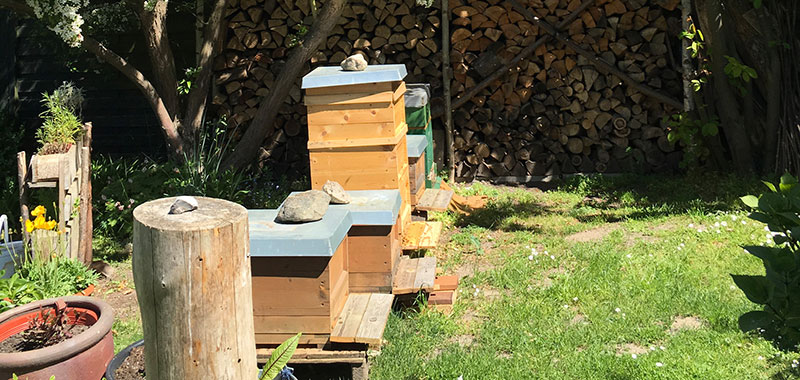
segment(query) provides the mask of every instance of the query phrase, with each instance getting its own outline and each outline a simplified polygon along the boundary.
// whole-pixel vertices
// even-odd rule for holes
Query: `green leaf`
[[[759,9],[762,5],[763,0],[753,0],[753,4],[754,8]]]
[[[752,331],[758,329],[766,329],[772,325],[774,318],[772,314],[768,312],[764,311],[751,311],[744,314],[739,317],[739,327],[741,331],[746,332]]]
[[[714,123],[707,123],[702,126],[702,134],[705,136],[715,136],[718,132],[718,128],[716,124]]]
[[[753,212],[748,216],[749,218],[766,224],[770,224],[773,223],[774,219],[770,216],[764,213],[757,212]]]
[[[731,276],[736,284],[745,294],[750,301],[757,304],[766,304],[769,300],[769,283],[765,276],[734,275]]]
[[[777,192],[777,187],[776,189],[775,185],[770,182],[766,181],[762,181],[771,191],[776,192]]]
[[[747,195],[740,198],[745,205],[751,208],[758,208],[758,198],[755,196],[751,195]]]
[[[286,340],[274,350],[269,359],[263,368],[261,376],[258,380],[271,380],[275,378],[286,365],[288,363],[295,351],[302,333],[298,333],[297,335]]]
[[[792,252],[785,248],[777,247],[753,246],[744,246],[743,248],[752,255],[761,259],[777,272],[782,273],[786,273],[795,270],[796,264]]]
[[[789,223],[797,225],[800,225],[800,216],[792,212],[781,212],[777,214],[790,222]]]

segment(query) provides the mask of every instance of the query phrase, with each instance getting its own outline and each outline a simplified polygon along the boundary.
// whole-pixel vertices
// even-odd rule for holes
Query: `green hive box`
[[[430,97],[430,84],[406,84],[407,89],[404,96],[406,117],[406,122],[408,126],[408,134],[415,135],[425,135],[428,142],[425,151],[426,188],[439,188],[439,181],[436,177],[436,171],[433,159],[434,158],[432,129],[431,114],[429,101]]]

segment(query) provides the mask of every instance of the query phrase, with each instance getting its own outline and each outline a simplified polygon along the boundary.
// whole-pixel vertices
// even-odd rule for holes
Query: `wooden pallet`
[[[350,294],[342,311],[337,320],[330,338],[330,342],[341,343],[361,343],[373,346],[381,346],[383,334],[393,302],[394,296],[390,294],[364,293]]]
[[[434,290],[434,285],[436,266],[436,257],[425,257],[412,259],[407,256],[402,256],[395,273],[392,293],[396,295],[405,294],[413,294],[421,291],[430,292]]]
[[[416,210],[429,211],[446,211],[454,194],[453,190],[433,189],[426,189],[416,205]]]
[[[351,366],[353,380],[368,380],[368,375],[369,363],[367,359],[367,350],[333,350],[314,348],[298,348],[292,357],[289,361],[288,365],[318,364],[322,365],[329,364],[346,364]],[[260,348],[256,350],[258,363],[261,365],[265,364],[275,348]]]
[[[412,250],[431,249],[437,247],[442,228],[442,222],[437,222],[415,221],[417,222],[412,222],[407,225],[402,241],[403,250]]]

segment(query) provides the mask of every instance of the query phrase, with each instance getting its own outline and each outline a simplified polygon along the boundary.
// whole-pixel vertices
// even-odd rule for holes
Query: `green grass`
[[[761,338],[738,331],[737,316],[755,308],[733,284],[729,273],[756,274],[764,271],[761,263],[738,247],[745,244],[761,244],[765,239],[762,224],[748,219],[736,198],[758,190],[759,181],[714,176],[679,178],[629,176],[613,179],[579,178],[548,192],[477,184],[457,189],[463,194],[487,194],[491,200],[486,209],[465,217],[447,213],[436,215],[452,233],[449,243],[433,252],[446,273],[470,273],[461,280],[457,302],[451,315],[429,310],[392,314],[385,333],[387,344],[372,363],[371,379],[536,379],[784,379],[800,377],[791,361],[800,358],[799,354],[780,352]],[[605,232],[586,242],[567,239],[571,234],[600,228]],[[700,323],[697,329],[670,330],[677,317]],[[633,359],[631,347],[642,350]]]

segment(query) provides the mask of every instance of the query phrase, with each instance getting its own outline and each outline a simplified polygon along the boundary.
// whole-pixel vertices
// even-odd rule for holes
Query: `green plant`
[[[178,93],[182,95],[187,95],[192,87],[192,83],[195,79],[199,73],[200,69],[199,67],[194,67],[185,69],[184,73],[186,78],[181,79],[178,85]]]
[[[742,63],[736,58],[726,55],[725,57],[728,62],[724,68],[724,73],[728,76],[730,83],[740,91],[743,96],[747,94],[747,90],[743,84],[749,84],[752,79],[758,78],[757,72],[752,68]]]
[[[286,36],[286,48],[292,48],[298,46],[303,43],[303,38],[308,32],[308,27],[302,24],[294,25],[294,29],[298,32],[294,33],[291,33]]]
[[[671,144],[679,143],[684,149],[684,155],[680,166],[684,168],[701,165],[712,153],[703,140],[706,137],[716,136],[719,131],[719,122],[717,118],[713,117],[709,120],[705,121],[691,118],[687,113],[683,112],[664,117],[664,122],[668,128],[667,138]]]
[[[229,151],[232,135],[227,130],[227,123],[224,118],[207,124],[206,128],[198,139],[191,154],[184,154],[184,159],[173,168],[169,184],[173,186],[178,193],[185,195],[197,195],[224,199],[240,203],[247,191],[243,189],[242,185],[245,180],[245,172],[241,170],[227,169],[222,166],[223,160]]]
[[[286,366],[296,350],[300,338],[302,334],[298,332],[298,334],[288,339],[278,346],[272,353],[263,368],[259,376],[259,380],[268,380],[276,378],[280,373],[281,377],[280,380],[296,380],[292,374],[292,369]]]
[[[766,272],[765,276],[741,275],[732,275],[734,281],[750,301],[763,306],[763,310],[751,311],[744,314],[739,318],[739,326],[744,332],[756,330],[783,349],[796,349],[800,343],[800,189],[797,178],[785,173],[777,185],[765,181],[769,191],[758,197],[750,195],[741,198],[744,203],[754,210],[748,217],[767,224],[768,232],[768,245],[743,247],[746,251],[762,260]]]
[[[80,134],[82,130],[82,123],[79,116],[80,112],[80,106],[84,99],[82,91],[69,82],[66,82],[51,94],[44,93],[42,102],[46,109],[40,115],[43,121],[41,126],[36,133],[36,138],[40,145],[39,154],[64,153]]]
[[[57,255],[46,259],[37,257],[37,254],[24,260],[19,270],[20,277],[32,283],[41,294],[43,299],[73,295],[84,289],[90,284],[96,283],[99,275],[76,260]]]
[[[34,283],[26,279],[20,277],[17,272],[9,278],[5,279],[0,279],[0,312],[3,312],[16,306],[32,302],[36,300],[44,299],[43,294],[36,287]],[[5,273],[2,271],[0,275],[1,276]]]

